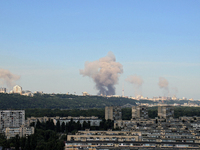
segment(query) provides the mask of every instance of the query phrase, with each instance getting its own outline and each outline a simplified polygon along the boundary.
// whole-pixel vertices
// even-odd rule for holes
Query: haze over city
[[[17,84],[30,91],[43,91],[46,93],[69,93],[81,95],[85,91],[92,95],[100,94],[111,95],[122,95],[122,89],[124,89],[124,95],[129,96],[143,95],[144,97],[163,96],[173,96],[200,99],[199,88],[200,90],[200,42],[200,22],[199,18],[200,14],[200,1],[188,1],[184,0],[170,1],[156,1],[151,1],[45,1],[28,1],[24,2],[16,1],[2,1],[0,5],[0,69],[0,87],[5,87],[10,90]]]

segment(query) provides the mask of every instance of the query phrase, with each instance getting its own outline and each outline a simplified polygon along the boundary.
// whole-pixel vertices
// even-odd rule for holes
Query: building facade
[[[19,135],[19,137],[26,137],[32,134],[34,134],[34,127],[27,127],[23,125],[19,128],[5,128],[4,132],[7,139],[9,139],[15,137],[17,135]]]
[[[171,106],[158,106],[158,117],[161,118],[167,119],[171,117],[174,117],[174,108]]]
[[[137,119],[142,118],[147,119],[148,117],[148,107],[146,106],[133,106],[132,109],[132,119]]]
[[[111,106],[109,107],[105,107],[105,119],[108,120],[108,119],[113,120],[121,120],[122,118],[122,114],[121,107],[115,106]]]
[[[13,93],[23,94],[22,93],[22,87],[18,85],[15,85],[13,88]]]
[[[56,125],[57,121],[59,121],[61,125],[64,121],[65,124],[70,122],[72,120],[77,123],[77,122],[81,122],[80,123],[82,126],[84,122],[90,123],[90,126],[100,126],[100,121],[101,123],[102,119],[98,119],[100,118],[94,116],[90,117],[82,117],[84,116],[76,117],[69,117],[71,116],[67,117],[57,118],[53,119],[54,125]]]
[[[70,117],[72,116],[64,117],[58,117],[60,116],[53,117],[49,117],[43,116],[45,117],[33,117],[27,118],[26,123],[29,127],[30,126],[32,122],[33,123],[36,125],[37,121],[41,122],[45,122],[49,120],[53,120],[54,125],[56,125],[57,121],[59,121],[61,125],[64,121],[65,124],[71,121],[72,120],[77,123],[79,121],[82,126],[84,122],[84,121],[88,123],[89,122],[90,122],[90,126],[99,126],[101,121],[103,120],[101,119],[99,119],[99,118],[95,116],[87,117],[79,116],[81,117]]]
[[[0,110],[0,130],[1,130],[8,127],[11,128],[19,128],[20,126],[25,124],[25,111],[23,110]]]
[[[74,135],[68,135],[67,137],[67,141],[140,141],[141,133],[142,132],[126,131],[114,131],[110,130],[106,131],[94,131],[87,130],[83,131],[79,131]]]
[[[0,93],[6,93],[6,88],[0,88]]]

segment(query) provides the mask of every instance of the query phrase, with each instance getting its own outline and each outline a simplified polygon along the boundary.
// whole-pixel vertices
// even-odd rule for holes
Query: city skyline
[[[95,96],[99,91],[95,89],[95,82],[89,77],[84,77],[80,74],[80,70],[84,69],[85,61],[93,62],[105,57],[110,50],[114,54],[116,61],[123,66],[123,73],[121,73],[114,85],[116,95],[122,95],[122,90],[124,87],[124,96],[130,96],[143,95],[144,97],[163,96],[171,96],[175,95],[180,98],[185,97],[189,98],[200,99],[199,89],[200,87],[200,59],[199,43],[200,23],[198,17],[200,13],[199,7],[200,1],[194,1],[191,2],[183,0],[174,2],[164,1],[124,1],[126,2],[118,1],[103,1],[99,2],[91,1],[82,1],[70,2],[62,1],[56,2],[52,1],[48,2],[12,2],[7,1],[1,2],[1,6],[0,17],[2,21],[0,24],[0,63],[0,87],[5,87],[11,90],[13,85],[17,84],[30,91],[43,91],[46,93],[75,93],[80,95],[85,91]],[[7,82],[1,73],[6,70],[15,75],[11,83]],[[166,84],[160,84],[159,80]],[[141,79],[139,83],[137,79]]]

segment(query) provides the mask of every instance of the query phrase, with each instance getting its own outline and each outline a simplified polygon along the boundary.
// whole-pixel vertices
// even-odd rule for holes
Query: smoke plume
[[[6,84],[9,88],[14,85],[16,80],[20,79],[20,76],[12,74],[9,70],[0,69],[0,78],[1,84],[4,84],[2,85]]]
[[[164,94],[165,96],[169,94],[169,86],[168,88],[169,83],[168,83],[167,79],[163,78],[165,77],[160,77],[159,79],[159,83],[158,84],[160,88],[164,90]]]
[[[176,96],[178,92],[178,88],[177,87],[174,87],[170,88],[171,97],[172,96]]]
[[[135,96],[141,95],[142,94],[140,88],[141,87],[143,83],[143,79],[139,76],[135,75],[130,75],[132,76],[127,77],[126,81],[134,85],[135,91]]]
[[[85,62],[85,68],[82,70],[80,70],[80,74],[84,75],[82,76],[87,76],[91,78],[92,78],[96,85],[96,89],[99,90],[99,96],[100,94],[107,95],[115,95],[115,86],[118,82],[119,75],[123,73],[123,66],[118,62],[116,62],[116,60],[115,56],[112,52],[108,52],[107,56],[104,57],[99,59],[99,60],[91,62]]]

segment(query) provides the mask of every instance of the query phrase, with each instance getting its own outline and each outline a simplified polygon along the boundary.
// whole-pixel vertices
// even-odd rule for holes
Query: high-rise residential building
[[[132,119],[137,119],[142,118],[147,119],[148,117],[148,107],[146,106],[140,105],[142,106],[133,106],[132,109]]]
[[[0,88],[0,93],[6,93],[6,88]]]
[[[22,93],[22,87],[18,85],[17,85],[13,87],[13,93],[23,94]]]
[[[7,128],[7,127],[12,128],[19,128],[20,126],[25,124],[25,111],[23,110],[0,110],[0,130]]]
[[[167,119],[171,117],[174,117],[174,108],[171,106],[158,106],[158,116],[159,118],[163,118]]]
[[[121,107],[115,106],[111,106],[109,107],[105,107],[105,119],[108,120],[108,119],[113,120],[121,120],[122,118],[122,116]]]

